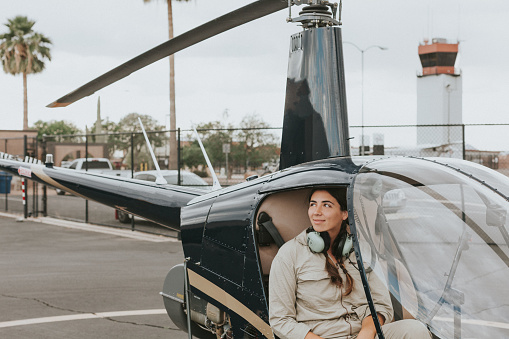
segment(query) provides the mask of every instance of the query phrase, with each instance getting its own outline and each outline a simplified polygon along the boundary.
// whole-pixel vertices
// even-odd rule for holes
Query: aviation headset
[[[313,253],[322,253],[326,254],[331,245],[331,239],[329,234],[327,231],[321,232],[315,232],[311,225],[307,230],[307,242],[308,246]],[[337,249],[333,249],[334,256],[339,257],[338,254],[341,254],[341,257],[348,257],[353,249],[353,235],[346,232],[341,236]]]

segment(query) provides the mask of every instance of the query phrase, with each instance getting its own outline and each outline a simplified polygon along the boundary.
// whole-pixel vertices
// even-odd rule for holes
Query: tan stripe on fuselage
[[[43,172],[44,166],[38,165],[32,165],[31,168],[32,173],[36,174],[39,178],[48,184],[55,187],[71,193],[75,195],[83,198],[88,199],[90,198],[88,198],[72,190],[71,190],[67,187],[60,184]]]
[[[246,320],[265,336],[270,339],[274,339],[274,336],[270,326],[257,315],[247,307],[228,293],[216,285],[193,271],[188,269],[188,273],[190,285],[198,289],[204,293],[210,296],[233,311]]]

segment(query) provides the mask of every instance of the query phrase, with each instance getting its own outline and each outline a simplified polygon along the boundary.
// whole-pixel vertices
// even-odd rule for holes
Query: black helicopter
[[[187,32],[131,60],[52,103],[51,107],[66,106],[160,59],[227,30],[293,5],[305,5],[297,17],[289,20],[301,24],[304,30],[291,36],[281,152],[280,171],[236,185],[206,193],[191,188],[112,177],[54,167],[50,156],[44,165],[19,161],[6,154],[0,154],[0,169],[104,204],[180,231],[186,262],[172,268],[164,283],[162,295],[168,315],[179,328],[199,338],[275,338],[268,321],[268,278],[271,262],[281,245],[308,227],[307,199],[311,190],[317,187],[342,187],[347,189],[349,220],[354,238],[354,247],[371,313],[376,314],[366,277],[367,267],[385,282],[390,292],[396,320],[414,318],[426,324],[435,338],[494,338],[509,337],[509,294],[505,285],[509,278],[509,239],[507,215],[509,195],[509,179],[497,172],[476,164],[457,159],[437,158],[350,156],[350,151],[340,22],[341,6],[320,0],[302,1],[259,0]],[[398,210],[390,214],[384,203],[392,195],[406,203]],[[379,339],[384,337],[377,317],[373,316]]]

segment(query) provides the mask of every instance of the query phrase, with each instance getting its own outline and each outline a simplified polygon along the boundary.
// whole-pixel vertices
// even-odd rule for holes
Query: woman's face
[[[328,231],[333,240],[339,232],[343,221],[348,218],[348,211],[342,211],[340,206],[337,200],[325,190],[318,190],[313,193],[309,202],[308,215],[312,225],[315,231],[320,232]]]

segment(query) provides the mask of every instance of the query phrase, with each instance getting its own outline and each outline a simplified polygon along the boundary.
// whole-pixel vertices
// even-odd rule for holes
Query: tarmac
[[[165,277],[170,268],[182,262],[184,258],[180,242],[173,238],[49,218],[23,219],[17,215],[0,213],[0,338],[178,338],[188,338],[187,333],[178,330],[167,315],[160,295]]]

